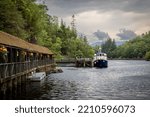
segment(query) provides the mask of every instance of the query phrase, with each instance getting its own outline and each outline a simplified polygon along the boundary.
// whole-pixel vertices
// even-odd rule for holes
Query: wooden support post
[[[86,67],[86,62],[84,58],[83,63],[83,67]]]

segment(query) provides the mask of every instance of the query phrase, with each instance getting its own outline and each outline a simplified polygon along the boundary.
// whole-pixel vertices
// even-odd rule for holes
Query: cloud
[[[97,32],[92,33],[100,40],[102,40],[110,38],[108,34],[108,33],[97,30]]]
[[[89,38],[90,42],[97,39],[95,35],[95,37],[89,36],[87,35],[93,35],[93,33],[98,29],[99,29],[103,30],[99,32],[105,31],[109,33],[110,37],[114,38],[118,38],[119,37],[125,39],[130,38],[135,36],[132,35],[136,35],[131,30],[134,30],[135,33],[139,35],[146,31],[150,30],[150,20],[149,22],[150,16],[150,0],[39,0],[40,3],[45,3],[48,7],[48,14],[53,16],[58,16],[59,20],[60,19],[62,18],[67,25],[70,25],[72,19],[71,18],[71,17],[74,13],[76,17],[76,27],[78,32],[83,33]],[[118,30],[122,28],[129,29],[130,29],[130,33],[127,33],[131,36],[124,35],[129,31],[123,31],[118,33]]]
[[[120,33],[115,34],[119,37],[121,38],[119,39],[127,40],[135,38],[137,36],[136,33],[130,30],[122,29],[120,29]]]
[[[54,13],[58,15],[62,15],[66,16],[69,15],[76,14],[87,11],[96,10],[100,12],[110,11],[114,10],[118,10],[128,12],[145,13],[149,13],[150,9],[150,0],[45,0],[45,2],[48,6],[49,10],[49,13]]]

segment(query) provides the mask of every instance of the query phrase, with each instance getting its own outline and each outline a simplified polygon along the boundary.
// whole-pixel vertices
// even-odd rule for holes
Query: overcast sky
[[[76,20],[76,25],[78,32],[82,33],[88,36],[88,37],[92,37],[97,36],[95,34],[100,32],[102,34],[108,35],[113,38],[121,38],[126,37],[125,39],[130,36],[125,36],[129,34],[129,35],[133,36],[137,34],[138,35],[142,33],[150,30],[150,0],[45,0],[45,4],[47,5],[49,10],[48,12],[50,15],[54,15],[59,17],[61,20],[61,18],[65,21],[67,25],[70,25],[72,15],[75,14]]]

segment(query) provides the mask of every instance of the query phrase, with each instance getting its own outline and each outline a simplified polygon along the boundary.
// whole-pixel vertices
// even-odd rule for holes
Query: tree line
[[[106,42],[102,44],[102,51],[107,53],[109,58],[113,58],[126,59],[143,59],[150,60],[150,31],[148,32],[146,32],[146,33],[136,37],[136,38],[133,39],[126,42],[122,45],[117,47],[114,40],[110,39],[106,39],[108,40]]]
[[[50,49],[55,53],[57,58],[68,57],[93,57],[94,53],[93,47],[89,46],[89,45],[85,36],[78,36],[75,27],[68,27],[62,19],[60,23],[57,16],[52,16],[48,14],[47,13],[48,9],[46,5],[36,3],[36,0],[1,0],[0,3],[0,30],[11,34],[21,38],[31,43],[32,43],[44,46]]]
[[[63,20],[60,22],[57,16],[52,16],[48,14],[47,13],[48,9],[46,5],[36,3],[36,0],[0,0],[0,30],[11,34],[21,38],[31,43],[33,43],[44,46],[50,49],[55,53],[57,58],[70,57],[70,58],[81,57],[93,57],[94,53],[98,51],[99,47],[98,46],[93,48],[88,44],[86,36],[78,36],[77,31],[75,27],[73,21],[72,23],[72,27],[67,26]],[[135,59],[144,59],[144,58],[148,60],[150,59],[150,32],[148,32],[131,40],[122,45],[117,47],[115,43],[115,40],[111,39],[107,39],[107,41],[101,45],[102,51],[103,52],[107,53],[109,58],[117,58],[124,59],[122,58]],[[75,17],[73,14],[73,18]]]

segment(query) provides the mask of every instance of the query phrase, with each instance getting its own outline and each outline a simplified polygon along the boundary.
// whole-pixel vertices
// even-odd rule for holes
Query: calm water
[[[101,69],[91,68],[84,68],[66,67],[62,67],[62,68],[64,72],[62,73],[55,74],[51,74],[41,82],[37,82],[27,83],[25,88],[26,89],[22,91],[22,96],[15,97],[15,99],[69,99],[96,99],[100,100],[113,99],[150,99],[150,62],[144,61],[113,60],[109,60],[109,64],[108,68]]]

